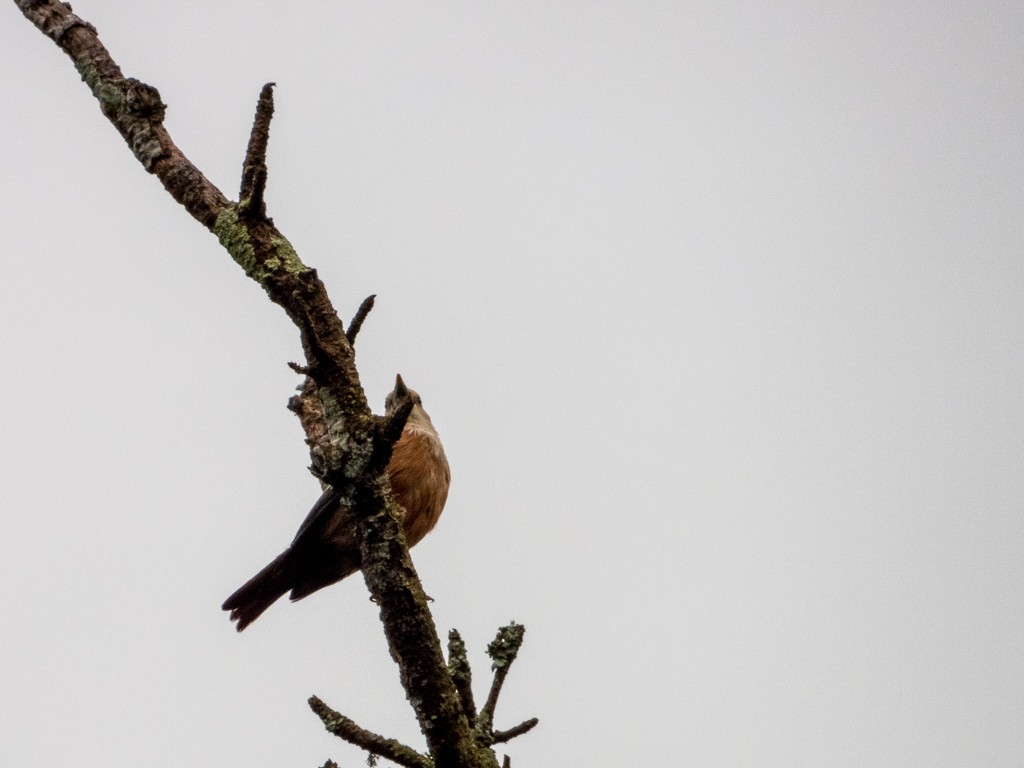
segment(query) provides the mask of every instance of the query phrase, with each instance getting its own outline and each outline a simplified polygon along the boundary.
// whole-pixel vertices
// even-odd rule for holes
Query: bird
[[[339,494],[329,486],[314,504],[288,548],[231,595],[222,605],[241,632],[289,590],[290,599],[295,602],[360,570],[361,560],[350,510],[341,503]],[[392,412],[396,401],[411,398],[413,406],[401,435],[394,445],[392,455],[386,470],[391,485],[393,497],[399,508],[401,526],[408,546],[412,547],[434,528],[444,508],[450,484],[450,470],[440,438],[417,392],[407,388],[399,374],[394,389],[385,400],[386,413]]]

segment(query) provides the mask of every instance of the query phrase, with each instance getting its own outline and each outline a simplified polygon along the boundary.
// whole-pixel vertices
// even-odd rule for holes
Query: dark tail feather
[[[230,596],[222,605],[222,609],[230,611],[230,620],[238,622],[236,631],[242,631],[291,588],[288,558],[292,551],[286,550]]]

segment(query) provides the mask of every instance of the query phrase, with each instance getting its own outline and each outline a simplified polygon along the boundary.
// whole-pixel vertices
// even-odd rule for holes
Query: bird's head
[[[406,386],[400,374],[397,374],[394,388],[385,398],[385,412],[389,414],[393,412],[407,400],[412,400],[413,408],[406,424],[424,424],[432,426],[430,418],[422,406],[422,400],[419,394]]]

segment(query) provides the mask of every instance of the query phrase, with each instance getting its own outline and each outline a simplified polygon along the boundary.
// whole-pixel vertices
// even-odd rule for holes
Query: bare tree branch
[[[243,166],[243,173],[240,188],[240,208],[243,213],[260,218],[266,218],[266,209],[264,197],[268,174],[266,162],[266,153],[269,140],[269,128],[273,113],[273,91],[274,83],[267,83],[262,88]]]
[[[309,700],[310,707],[319,716],[327,730],[352,744],[372,754],[379,755],[407,768],[433,768],[433,762],[427,757],[396,740],[384,737],[362,728],[349,718],[333,710],[317,697],[313,695]]]
[[[448,668],[460,696],[463,710],[472,724],[478,716],[472,691],[472,675],[467,656],[465,644],[456,628],[449,631],[449,655]]]
[[[70,57],[107,117],[123,137],[138,160],[196,220],[212,231],[238,264],[282,307],[299,329],[306,360],[305,367],[320,402],[326,429],[307,430],[314,465],[355,515],[364,576],[373,599],[377,602],[392,655],[400,664],[401,678],[437,766],[475,766],[479,758],[458,694],[446,669],[440,642],[396,519],[396,511],[384,471],[390,455],[395,415],[385,421],[372,416],[355,367],[352,347],[316,271],[304,265],[289,242],[265,214],[263,200],[266,140],[273,105],[269,86],[263,88],[240,186],[249,197],[243,204],[231,203],[178,149],[162,123],[166,108],[155,88],[123,75],[97,36],[96,30],[73,13],[68,5],[52,0],[14,0],[22,13]]]
[[[493,729],[494,713],[503,683],[523,641],[525,628],[513,622],[499,630],[495,639],[488,647],[488,653],[492,659],[495,672],[488,698],[482,710],[477,714],[471,688],[471,670],[468,662],[465,645],[458,631],[453,628],[449,633],[449,671],[462,698],[463,709],[467,714],[477,743],[486,747],[509,741],[532,730],[540,721],[536,718],[532,718],[508,730],[498,731]]]
[[[532,730],[539,722],[539,718],[531,718],[510,729],[502,731],[493,731],[493,743],[505,743]]]
[[[497,759],[489,745],[522,734],[536,725],[536,718],[504,732],[493,732],[492,721],[501,687],[523,639],[523,627],[514,623],[501,629],[488,650],[496,669],[488,700],[477,716],[471,689],[471,675],[462,640],[455,631],[450,638],[452,667],[446,666],[435,626],[398,522],[385,468],[412,407],[412,401],[395,402],[383,418],[372,415],[355,368],[353,343],[374,302],[373,295],[364,300],[346,332],[315,270],[303,264],[295,250],[267,215],[265,197],[268,174],[266,156],[273,110],[273,83],[262,87],[244,161],[238,204],[229,200],[177,148],[163,124],[166,109],[156,88],[124,76],[99,39],[95,29],[58,0],[14,0],[20,11],[70,57],[106,116],[122,136],[137,159],[194,218],[213,233],[236,262],[284,310],[299,330],[306,363],[290,365],[306,378],[300,393],[289,400],[289,408],[299,416],[310,448],[313,473],[332,487],[353,514],[365,581],[378,607],[392,655],[399,666],[401,680],[427,742],[431,757],[366,730],[314,697],[309,704],[331,731],[361,747],[410,768],[497,768]]]
[[[347,337],[350,345],[354,345],[355,339],[365,319],[373,308],[376,296],[375,294],[369,296],[363,301],[358,309],[356,314],[351,321],[347,333]]]
[[[145,169],[158,177],[173,197],[195,218],[208,228],[212,227],[228,202],[221,192],[195,168],[176,147],[162,124],[165,108],[156,89],[130,78],[126,78],[98,39],[95,28],[72,13],[70,6],[56,2],[35,2],[31,0],[15,0],[24,15],[67,54],[98,101],[102,112],[114,125]]]
[[[513,622],[499,629],[494,641],[488,645],[487,651],[492,660],[494,675],[491,688],[487,699],[478,717],[477,730],[491,731],[495,710],[502,686],[510,668],[516,657],[523,641],[525,630],[523,625]]]

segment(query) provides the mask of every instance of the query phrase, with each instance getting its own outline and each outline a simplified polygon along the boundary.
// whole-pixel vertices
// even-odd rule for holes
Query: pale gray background
[[[364,386],[378,410],[397,370],[420,390],[446,442],[455,480],[442,524],[414,553],[440,628],[460,627],[471,648],[481,697],[487,685],[486,643],[509,618],[527,624],[527,639],[497,714],[503,728],[536,714],[541,727],[505,748],[517,766],[1019,766],[1024,764],[1024,407],[1019,393],[1024,335],[1023,5],[1018,2],[680,3],[293,3],[77,1],[126,72],[160,88],[178,145],[232,198],[260,85],[279,83],[270,152],[269,212],[308,263],[317,267],[346,320],[369,292],[380,297],[358,345]],[[422,745],[363,584],[356,578],[295,605],[278,604],[240,637],[218,608],[224,597],[285,546],[317,493],[298,424],[283,406],[299,379],[284,366],[302,353],[288,320],[135,162],[63,55],[6,2],[0,7],[2,276],[0,280],[0,577],[0,763],[6,766],[319,766],[329,755],[353,767],[363,756],[325,732],[304,702],[314,691],[369,728]]]

